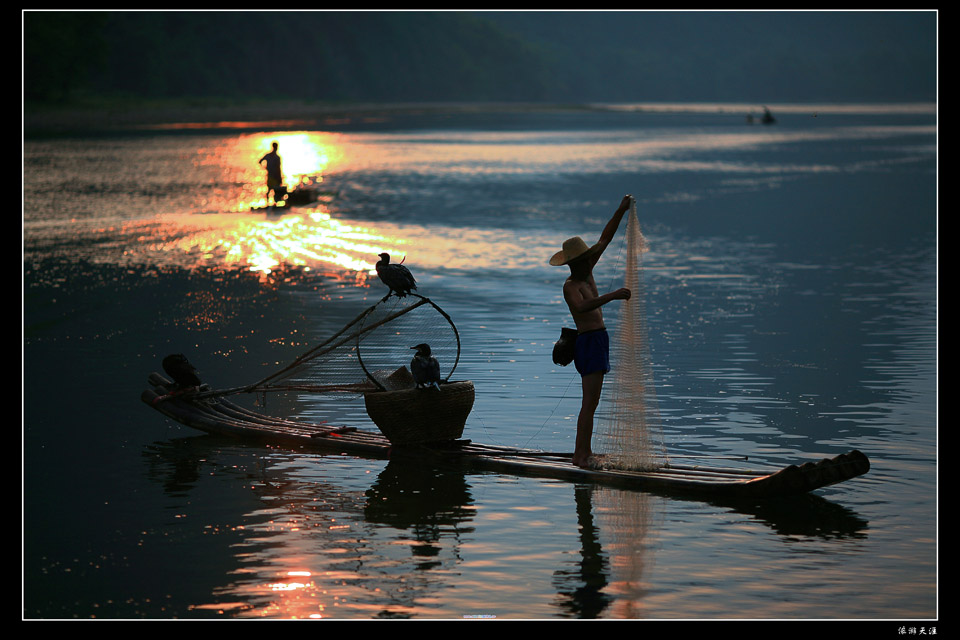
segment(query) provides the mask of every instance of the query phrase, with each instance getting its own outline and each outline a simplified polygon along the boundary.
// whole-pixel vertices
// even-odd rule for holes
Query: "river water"
[[[175,619],[424,619],[877,620],[928,628],[938,616],[937,403],[937,133],[935,105],[775,105],[776,125],[749,124],[740,105],[600,105],[594,109],[399,113],[281,122],[235,122],[129,129],[107,135],[28,139],[24,142],[23,275],[23,617],[30,618]],[[872,461],[870,473],[800,499],[732,506],[534,478],[458,472],[402,461],[331,455],[207,436],[166,419],[139,400],[148,375],[167,353],[184,352],[214,388],[257,381],[335,331],[386,292],[371,270],[381,250],[405,259],[426,294],[452,316],[463,342],[456,378],[474,380],[478,397],[463,435],[481,443],[571,451],[580,393],[577,372],[551,363],[552,344],[570,320],[559,290],[566,273],[546,263],[568,235],[594,239],[626,193],[634,194],[649,250],[644,257],[645,300],[656,388],[668,453],[708,458],[743,456],[765,469],[861,449]],[[315,205],[278,212],[250,211],[263,204],[264,178],[256,160],[277,140],[287,184],[313,180],[322,193]],[[266,412],[371,428],[361,405],[287,396],[267,399]],[[620,235],[596,270],[600,289],[619,287]]]

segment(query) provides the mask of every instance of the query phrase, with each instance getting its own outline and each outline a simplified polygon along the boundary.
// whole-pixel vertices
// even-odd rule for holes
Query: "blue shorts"
[[[579,334],[575,344],[575,356],[574,361],[577,371],[583,376],[597,372],[606,373],[610,371],[609,349],[609,337],[606,329],[598,329]]]

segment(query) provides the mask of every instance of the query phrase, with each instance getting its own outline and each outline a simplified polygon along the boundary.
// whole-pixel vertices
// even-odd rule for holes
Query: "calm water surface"
[[[496,618],[933,620],[937,617],[937,134],[935,108],[782,106],[776,126],[747,125],[740,109],[701,106],[671,109],[385,117],[361,122],[142,130],[102,137],[29,140],[24,145],[23,617],[31,618]],[[486,443],[571,451],[580,389],[576,372],[553,365],[549,354],[561,327],[570,322],[559,292],[564,275],[546,261],[570,234],[595,239],[625,192],[634,194],[650,249],[643,261],[658,400],[668,449],[673,455],[747,456],[755,467],[776,467],[860,449],[872,459],[870,474],[793,501],[731,506],[537,479],[436,469],[400,459],[377,460],[263,446],[204,435],[168,421],[139,401],[148,376],[170,352],[185,352],[215,388],[251,383],[328,336],[385,292],[370,271],[380,251],[404,257],[428,295],[454,317],[464,347],[457,378],[474,380],[478,397],[464,436]],[[278,140],[287,183],[315,181],[324,194],[314,206],[273,214],[252,211],[265,195],[257,159]],[[361,403],[284,396],[267,399],[266,412],[370,427]],[[596,272],[601,289],[617,288],[623,268],[618,237]]]

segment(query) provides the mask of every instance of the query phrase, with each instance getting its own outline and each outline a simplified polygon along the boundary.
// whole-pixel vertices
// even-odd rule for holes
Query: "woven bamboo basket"
[[[473,382],[468,381],[441,384],[439,391],[435,388],[413,388],[391,391],[370,392],[364,396],[367,413],[383,434],[394,445],[426,443],[459,439],[462,435],[465,423],[474,403],[475,395]]]

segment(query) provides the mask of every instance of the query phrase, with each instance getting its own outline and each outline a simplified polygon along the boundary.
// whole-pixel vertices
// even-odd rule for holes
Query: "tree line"
[[[936,99],[935,14],[780,13],[640,12],[325,12],[90,12],[24,12],[23,73],[24,97],[27,102],[67,102],[88,97],[151,99],[164,98],[291,99],[337,101],[481,101],[814,100],[832,99],[899,100]]]

